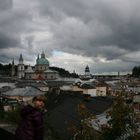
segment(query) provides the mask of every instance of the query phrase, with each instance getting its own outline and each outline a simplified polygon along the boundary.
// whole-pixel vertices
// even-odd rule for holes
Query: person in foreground
[[[37,95],[39,96],[35,96],[32,100],[32,104],[31,104],[24,106],[21,110],[21,120],[16,130],[15,135],[15,140],[43,140],[44,131],[43,122],[43,116],[44,112],[43,111],[45,103],[44,105],[44,103],[46,99],[46,97],[42,95]]]

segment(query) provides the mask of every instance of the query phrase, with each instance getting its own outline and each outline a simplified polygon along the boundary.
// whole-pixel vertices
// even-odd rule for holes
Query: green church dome
[[[37,61],[37,64],[44,65],[49,65],[49,61],[47,59],[43,58],[39,58]]]
[[[48,65],[49,67],[49,61],[45,58],[45,54],[43,53],[42,52],[41,57],[40,59],[38,54],[38,58],[36,60],[36,64],[43,65]]]

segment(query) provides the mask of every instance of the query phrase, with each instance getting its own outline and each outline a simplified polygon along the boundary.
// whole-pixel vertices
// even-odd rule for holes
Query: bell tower
[[[18,68],[18,78],[24,78],[25,76],[25,66],[23,62],[23,59],[22,54],[20,54]]]
[[[15,69],[14,58],[12,62],[12,66],[11,75],[12,77],[15,76]]]
[[[90,71],[88,64],[85,68],[85,78],[88,79],[92,78]]]
[[[85,68],[85,75],[88,76],[90,75],[90,72],[88,64]]]

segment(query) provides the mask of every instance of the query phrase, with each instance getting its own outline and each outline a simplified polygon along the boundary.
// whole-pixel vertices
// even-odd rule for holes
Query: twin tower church
[[[46,59],[45,54],[43,51],[42,53],[39,57],[39,54],[38,57],[37,57],[35,66],[31,66],[29,64],[28,66],[24,64],[24,60],[23,59],[22,54],[20,54],[19,61],[17,67],[17,72],[18,78],[22,79],[37,80],[54,80],[58,78],[59,77],[59,73],[56,71],[50,70],[49,67],[49,61]],[[12,75],[14,75],[14,65],[11,66],[13,66],[12,69]]]
[[[57,71],[51,70],[49,68],[50,65],[48,60],[46,59],[45,54],[43,51],[42,54],[37,56],[36,60],[36,64],[33,66],[24,64],[24,60],[22,55],[21,53],[19,59],[18,63],[16,73],[15,70],[14,60],[12,63],[12,71],[11,73],[12,77],[16,75],[19,79],[36,80],[54,80],[59,78],[59,73]],[[90,79],[91,77],[90,71],[88,65],[87,65],[85,69],[85,74],[81,76],[82,78],[86,79]]]

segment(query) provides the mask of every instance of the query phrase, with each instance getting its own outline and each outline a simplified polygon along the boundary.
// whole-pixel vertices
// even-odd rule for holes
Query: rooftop
[[[34,96],[42,94],[44,94],[44,93],[37,89],[33,87],[27,87],[23,88],[15,88],[9,91],[3,93],[3,95],[10,96]]]
[[[95,115],[98,115],[102,113],[106,110],[111,107],[113,100],[112,98],[106,97],[96,97],[92,98],[88,101],[85,100],[83,95],[78,94],[78,93],[74,95],[75,94],[61,94],[60,92],[60,95],[52,94],[48,96],[46,104],[46,107],[48,111],[45,118],[47,125],[55,130],[58,134],[59,135],[63,136],[65,140],[69,140],[71,137],[71,135],[69,131],[68,132],[68,128],[72,127],[73,125],[77,127],[80,127],[80,122],[82,118],[80,116],[76,110],[77,107],[80,102],[83,102],[86,106],[89,111]]]

